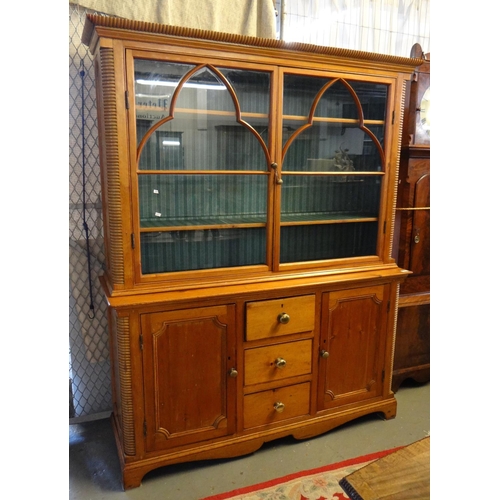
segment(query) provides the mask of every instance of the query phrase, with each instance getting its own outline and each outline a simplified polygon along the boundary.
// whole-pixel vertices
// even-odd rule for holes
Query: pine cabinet
[[[390,418],[396,415],[396,401],[390,389],[399,286],[409,274],[391,259],[405,83],[420,60],[151,24],[89,14],[82,38],[95,56],[106,266],[101,281],[108,303],[113,375],[113,424],[126,488],[137,487],[148,470],[184,461],[236,456],[256,451],[264,442],[288,435],[306,439],[363,415],[379,412]]]

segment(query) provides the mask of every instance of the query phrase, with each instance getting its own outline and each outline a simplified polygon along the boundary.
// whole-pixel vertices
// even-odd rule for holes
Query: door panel
[[[235,363],[234,305],[211,307],[142,315],[144,378],[145,382],[146,446],[148,451],[157,450],[227,435],[234,432],[235,420],[235,379],[227,375]]]
[[[328,293],[324,294],[323,303],[321,350],[327,352],[320,359],[319,399],[318,406],[321,410],[380,395],[382,391],[382,374],[385,348],[385,334],[387,319],[387,308],[388,284]]]
[[[410,241],[410,261],[409,270],[418,275],[426,274],[430,274],[430,209],[422,209],[413,211],[412,237]],[[424,175],[415,183],[415,207],[421,208],[424,207],[430,207],[430,175]]]

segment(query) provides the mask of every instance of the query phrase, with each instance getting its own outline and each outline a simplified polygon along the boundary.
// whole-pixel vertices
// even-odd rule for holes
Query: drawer
[[[244,375],[244,382],[246,386],[256,384],[278,380],[311,373],[312,345],[312,339],[304,340],[279,344],[263,347],[249,349],[245,350]]]
[[[246,306],[246,340],[249,341],[253,340],[297,333],[313,331],[314,327],[315,313],[315,295],[305,295],[307,296],[291,297],[273,300],[249,302]]]
[[[294,385],[247,395],[244,398],[244,427],[249,428],[273,423],[309,414],[310,390],[310,382]]]

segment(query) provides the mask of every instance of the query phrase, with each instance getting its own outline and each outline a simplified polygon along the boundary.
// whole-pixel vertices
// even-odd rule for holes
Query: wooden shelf
[[[352,124],[359,125],[360,121],[359,119],[339,118],[325,117],[317,116],[313,116],[313,122],[333,123],[346,124]],[[309,116],[293,115],[283,115],[283,121],[294,121],[309,122]],[[364,125],[384,125],[386,121],[382,120],[368,120],[363,120]]]
[[[202,218],[180,218],[172,219],[160,218],[153,220],[141,220],[141,232],[176,231],[189,231],[198,230],[266,227],[266,219],[265,215],[255,215],[253,216],[233,216]],[[281,214],[280,226],[319,224],[358,223],[363,222],[376,222],[379,218],[373,215],[354,213],[355,214],[328,212],[323,212],[319,213],[301,213]]]

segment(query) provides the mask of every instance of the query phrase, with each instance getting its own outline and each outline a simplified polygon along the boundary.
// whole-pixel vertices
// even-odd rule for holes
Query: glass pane
[[[239,103],[243,115],[251,113],[261,114],[265,116],[267,121],[267,116],[269,112],[270,80],[270,74],[265,72],[241,70],[230,68],[219,68],[222,74],[225,76],[236,93]],[[248,121],[246,116],[244,120]]]
[[[313,125],[305,130],[292,141],[286,153],[283,163],[283,171],[324,172],[350,172],[359,171],[373,172],[382,170],[381,158],[377,146],[369,135],[354,124],[349,124],[322,122],[315,121]]]
[[[384,124],[387,100],[387,85],[313,77],[307,77],[299,75],[285,75],[283,137],[283,147],[287,148],[282,170],[297,171],[378,171],[383,170],[382,160],[377,142],[383,147],[385,128]],[[308,124],[310,112],[314,111],[312,125],[302,131],[290,142],[291,137],[301,127]],[[375,140],[366,132],[360,128],[361,118],[364,118],[364,126],[374,134]]]
[[[333,78],[317,77],[286,74],[284,82],[284,102],[283,113],[287,115],[302,116],[303,118],[309,115],[310,110],[321,89],[328,84],[331,84],[323,94],[317,105],[315,116],[319,117],[342,118],[359,118],[358,113],[354,105],[356,101],[351,92],[350,87],[360,102],[365,120],[385,120],[388,87],[384,84],[347,80],[343,81]]]
[[[180,80],[186,73],[195,69],[193,65],[135,60],[136,89],[137,143],[155,127],[141,151],[138,165],[141,170],[170,170],[174,169],[197,170],[254,170],[267,171],[267,161],[264,149],[268,143],[268,120],[270,75],[265,73],[221,68],[222,78],[215,68],[201,67],[190,76],[178,93],[172,110],[173,95]],[[224,81],[225,76],[236,96],[235,101]],[[242,124],[237,121],[238,106],[241,111]],[[168,121],[157,127],[158,121],[167,117]]]
[[[265,228],[247,228],[243,229],[237,229],[182,231],[159,232],[143,234],[141,238],[141,257],[143,274],[229,267],[264,264],[266,255]]]
[[[300,75],[293,75],[287,74],[285,76],[283,94],[283,114],[301,118],[303,123],[308,123],[306,118],[309,114],[311,107],[316,96],[323,86],[332,80],[328,78],[313,77]]]
[[[366,120],[374,120],[385,121],[386,117],[387,102],[388,86],[384,84],[379,84],[367,82],[352,81],[348,80],[349,85],[353,88],[361,104],[365,121]],[[344,109],[344,114],[347,119],[349,116],[349,111],[346,105]]]
[[[191,226],[231,224],[265,224],[267,215],[267,197],[268,175],[187,175],[160,174],[156,175],[139,175],[139,196],[141,228],[181,226]]]
[[[377,218],[379,210],[381,183],[379,176],[358,176],[349,178],[342,176],[304,176],[283,176],[281,210],[281,222],[331,220],[366,217]]]
[[[161,119],[169,116],[173,93],[182,77],[196,66],[192,65],[146,60],[135,60],[135,98],[136,116],[137,120],[144,120],[148,122],[152,125]],[[137,142],[139,143],[144,134],[138,130]]]
[[[376,247],[378,222],[365,222],[363,223],[351,223],[320,225],[287,226],[281,227],[281,241],[280,262],[286,263],[363,256],[376,255]]]
[[[281,218],[280,263],[287,263],[375,255],[377,246],[378,216],[380,207],[381,175],[359,175],[364,172],[375,174],[384,170],[382,151],[385,131],[385,116],[387,104],[387,86],[365,82],[287,74],[285,78],[284,100],[282,184],[281,189]]]

